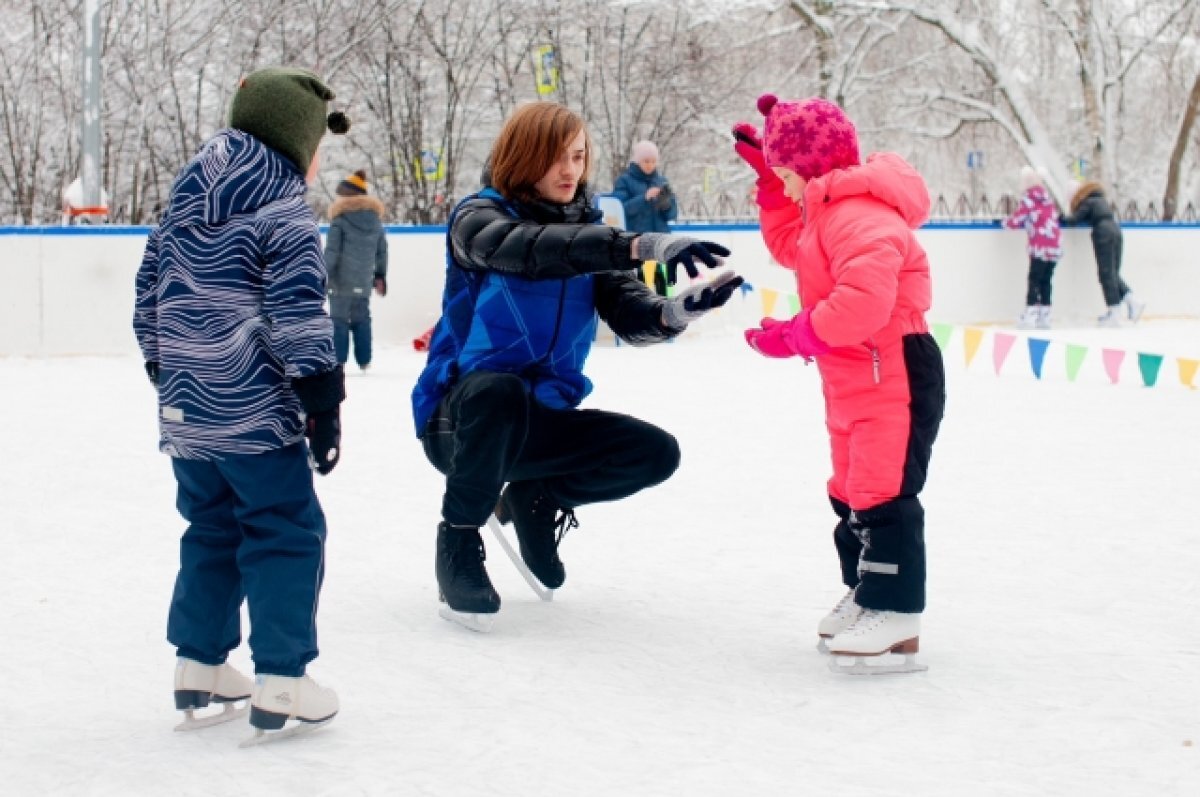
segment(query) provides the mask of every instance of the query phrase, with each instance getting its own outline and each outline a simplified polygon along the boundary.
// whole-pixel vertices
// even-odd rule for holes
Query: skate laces
[[[569,530],[574,528],[578,528],[579,524],[575,516],[573,509],[564,509],[556,520],[555,537],[555,549],[559,546]]]
[[[884,613],[881,611],[863,608],[862,612],[850,627],[844,632],[848,635],[859,635],[864,634],[872,630],[880,624],[884,618]]]

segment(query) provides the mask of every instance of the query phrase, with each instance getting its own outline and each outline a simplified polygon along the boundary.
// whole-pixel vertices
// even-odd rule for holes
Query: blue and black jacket
[[[427,362],[412,394],[417,437],[423,436],[426,424],[443,397],[463,375],[479,370],[520,375],[537,401],[550,408],[575,408],[593,389],[583,370],[596,330],[598,314],[620,338],[636,346],[665,341],[679,333],[661,323],[663,301],[637,279],[630,246],[636,235],[595,223],[602,217],[583,190],[567,205],[509,200],[490,187],[461,201],[452,213],[447,230],[446,273],[442,316],[433,330]]]

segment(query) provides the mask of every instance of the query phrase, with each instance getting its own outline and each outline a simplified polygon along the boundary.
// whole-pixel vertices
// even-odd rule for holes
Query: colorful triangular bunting
[[[1032,338],[1028,338],[1028,344],[1032,369],[1034,374],[1037,379],[1041,379],[1043,365],[1046,352],[1050,343],[1048,339]]]

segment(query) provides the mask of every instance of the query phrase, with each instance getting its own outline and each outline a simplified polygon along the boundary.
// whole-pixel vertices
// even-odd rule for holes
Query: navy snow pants
[[[240,606],[244,597],[248,604],[251,631],[249,641],[256,672],[297,677],[318,653],[315,619],[324,566],[325,519],[314,489],[304,442],[258,455],[230,455],[219,461],[171,459],[178,486],[177,508],[189,525],[181,538],[180,565],[168,618],[168,638],[180,655],[208,664],[220,664],[240,642]]]

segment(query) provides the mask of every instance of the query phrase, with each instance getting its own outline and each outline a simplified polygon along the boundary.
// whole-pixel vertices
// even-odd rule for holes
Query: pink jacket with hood
[[[794,204],[760,211],[763,238],[776,260],[795,273],[803,306],[810,309],[814,333],[834,350],[816,359],[826,382],[827,396],[852,391],[865,375],[878,385],[890,371],[903,378],[903,361],[898,349],[903,335],[929,331],[924,316],[931,304],[932,295],[928,259],[913,232],[927,219],[931,203],[924,180],[915,169],[895,153],[871,154],[864,165],[834,170],[807,182],[802,210]],[[897,353],[893,363],[881,354],[890,349]]]

